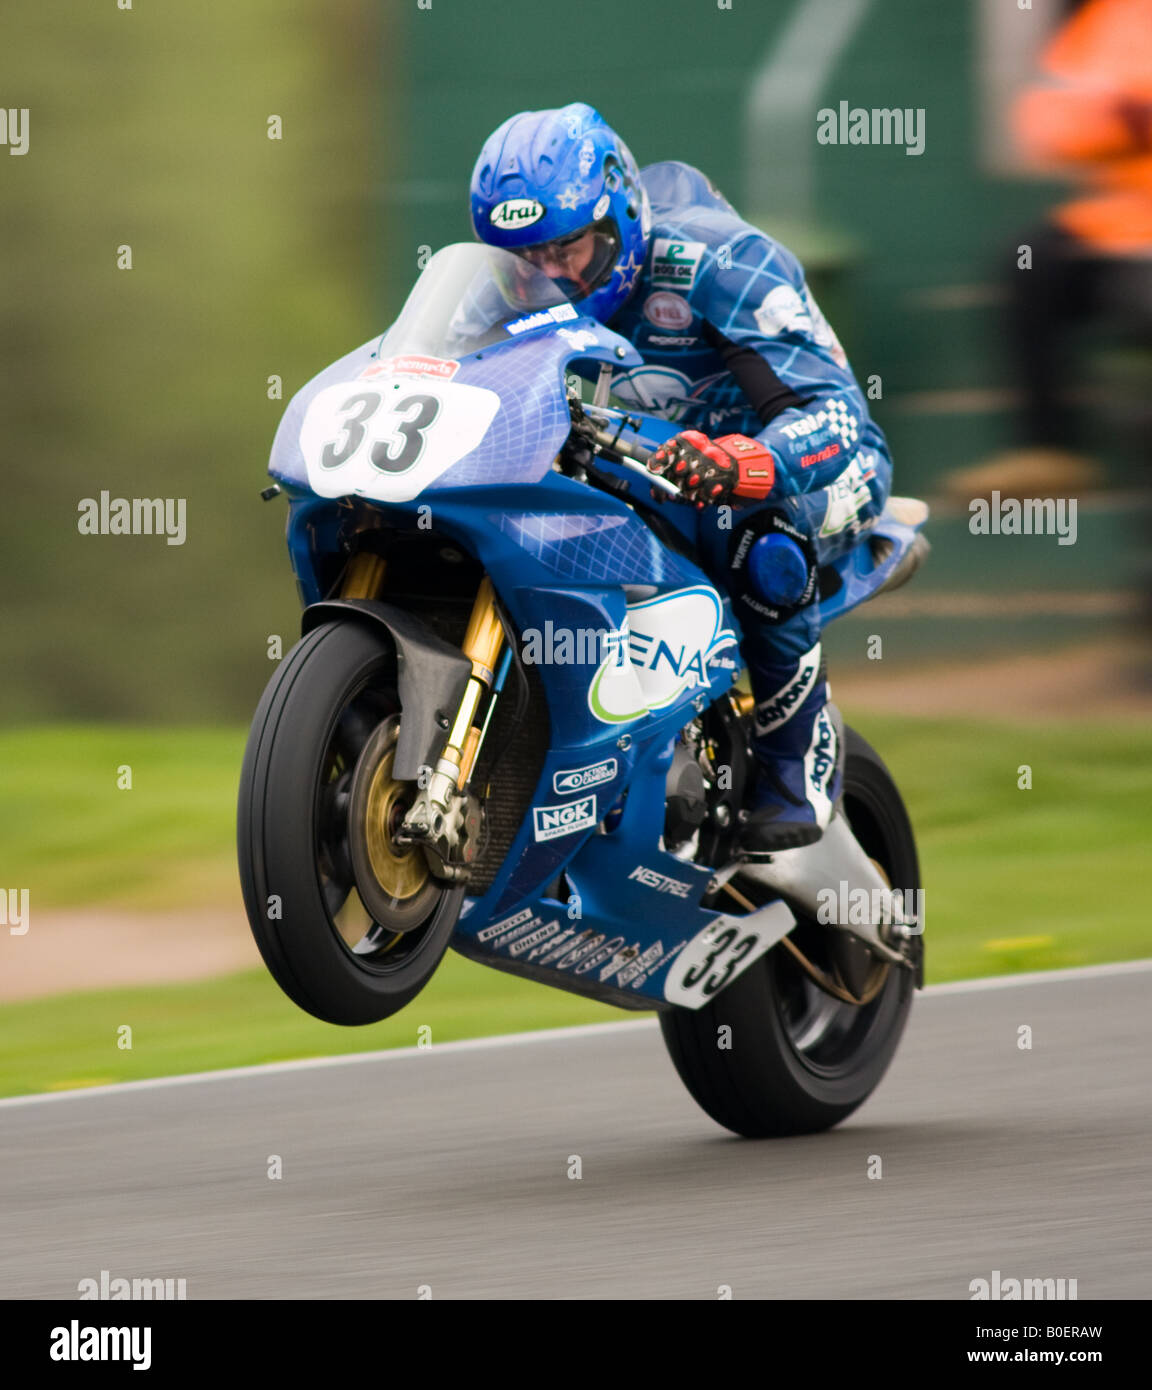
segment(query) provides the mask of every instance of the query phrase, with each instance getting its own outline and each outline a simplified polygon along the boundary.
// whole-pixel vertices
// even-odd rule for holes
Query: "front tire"
[[[415,784],[397,782],[389,776],[402,713],[397,693],[395,654],[384,635],[354,622],[332,622],[316,628],[291,650],[267,688],[254,718],[241,773],[237,828],[239,866],[246,911],[259,950],[277,983],[300,1007],[329,1024],[362,1025],[385,1019],[406,1005],[427,983],[446,950],[465,892],[432,878],[419,849],[394,845],[390,837],[415,793]]]
[[[870,952],[840,931],[800,918],[789,939],[820,971],[868,1003],[846,1003],[819,987],[782,942],[711,1002],[697,1011],[678,1007],[659,1016],[664,1039],[680,1077],[700,1106],[721,1125],[745,1137],[775,1137],[816,1132],[835,1126],[863,1103],[883,1078],[902,1036],[914,995],[913,971],[897,966],[878,967]],[[921,885],[911,824],[896,786],[878,755],[856,731],[848,728],[842,810],[859,842],[896,887],[916,891]]]

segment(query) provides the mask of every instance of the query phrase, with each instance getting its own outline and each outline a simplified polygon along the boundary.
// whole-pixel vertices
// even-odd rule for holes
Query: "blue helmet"
[[[644,264],[651,221],[650,205],[631,152],[594,108],[584,103],[572,103],[560,109],[520,113],[506,120],[486,141],[474,169],[471,184],[471,215],[476,236],[483,242],[515,252],[549,274],[584,313],[606,323],[631,294]]]

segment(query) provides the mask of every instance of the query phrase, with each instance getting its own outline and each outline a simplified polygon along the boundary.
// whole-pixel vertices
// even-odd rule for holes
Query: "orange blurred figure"
[[[1063,23],[1044,49],[1039,64],[1042,76],[1018,97],[1013,112],[1014,133],[1021,150],[1040,172],[1072,177],[1080,186],[1076,196],[1048,212],[1043,224],[1020,237],[1032,250],[1028,268],[1016,266],[1010,280],[1009,340],[1022,394],[1018,444],[982,464],[952,473],[948,490],[960,496],[996,489],[1020,497],[1045,486],[1071,492],[1099,486],[1104,477],[1097,459],[1104,446],[1152,460],[1147,428],[1131,431],[1132,440],[1121,440],[1105,418],[1091,418],[1086,453],[1077,448],[1084,424],[1069,407],[1070,396],[1082,385],[1083,366],[1075,361],[1073,330],[1083,323],[1106,323],[1109,339],[1152,348],[1152,0],[1086,0]]]
[[[1078,240],[1106,255],[1146,254],[1152,246],[1152,0],[1089,0],[1063,26],[1043,52],[1040,66],[1049,81],[1025,91],[1015,109],[1016,136],[1024,153],[1039,164],[1064,166],[1070,172],[1082,174],[1088,192],[1056,209],[1052,219]]]

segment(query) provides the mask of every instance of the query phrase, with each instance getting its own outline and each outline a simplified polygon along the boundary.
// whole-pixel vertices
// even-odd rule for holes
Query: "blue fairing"
[[[479,445],[422,491],[422,495],[461,487],[534,484],[545,478],[571,427],[564,382],[566,366],[575,358],[621,365],[640,363],[639,355],[624,339],[590,319],[580,317],[564,323],[564,330],[572,335],[583,334],[596,340],[577,349],[557,329],[533,331],[461,358],[452,381],[496,391],[502,407]],[[320,373],[291,400],[274,439],[269,472],[284,483],[311,490],[300,442],[301,426],[310,403],[325,388],[341,382],[358,383],[364,371],[380,361],[380,339],[372,339]]]
[[[616,465],[603,465],[629,486],[628,498],[579,483],[552,466],[572,427],[565,378],[570,362],[640,363],[634,348],[602,325],[554,306],[504,325],[485,321],[483,347],[449,356],[395,353],[395,333],[363,345],[322,372],[292,400],[276,435],[269,469],[290,494],[288,545],[304,603],[322,599],[321,563],[338,554],[349,497],[378,506],[389,523],[412,531],[431,505],[438,534],[453,537],[486,570],[527,654],[539,638],[538,672],[548,706],[550,745],[526,816],[487,892],[467,901],[453,942],[463,953],[574,990],[643,1007],[661,1006],[676,957],[719,915],[699,905],[712,871],[664,851],[665,781],[677,734],[694,714],[730,690],[740,671],[740,631],[728,600],[690,556],[697,536],[697,512],[674,503],[658,509],[685,544],[671,549],[643,517],[652,504],[646,481]],[[898,542],[882,572],[868,570],[867,546],[858,547],[841,561],[842,586],[824,615],[829,618],[862,601],[889,574],[915,533],[882,520],[874,530]],[[644,418],[639,435],[652,447],[674,431],[670,422]],[[549,646],[560,632],[584,635],[566,656]],[[564,902],[546,895],[563,870],[569,890]],[[359,425],[390,414],[390,423],[366,434]],[[341,495],[341,477],[360,480]]]

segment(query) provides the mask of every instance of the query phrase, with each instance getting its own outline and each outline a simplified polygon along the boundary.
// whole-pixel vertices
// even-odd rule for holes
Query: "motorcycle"
[[[736,847],[753,790],[752,697],[744,686],[733,605],[699,565],[696,509],[654,502],[652,487],[674,490],[643,463],[676,426],[609,404],[613,373],[642,363],[629,342],[579,312],[551,280],[506,251],[461,243],[432,256],[392,328],[327,368],[290,402],[273,445],[266,496],[288,494],[287,543],[303,606],[302,638],[285,657],[258,704],[244,758],[238,806],[238,854],[247,916],[266,965],[284,993],[315,1017],[339,1025],[371,1024],[404,1008],[428,982],[449,946],[473,961],[630,1010],[655,1010],[673,1063],[692,1096],[718,1123],[746,1137],[822,1131],[851,1114],[877,1086],[894,1055],[923,975],[922,922],[891,908],[921,888],[913,830],[896,786],[877,753],[851,728],[840,739],[844,791],[821,841],[752,863]],[[907,579],[925,554],[923,503],[894,498],[863,541],[819,575],[823,623]],[[845,895],[872,903],[868,912],[828,911],[829,892]],[[576,361],[596,388],[589,402],[568,369]]]

